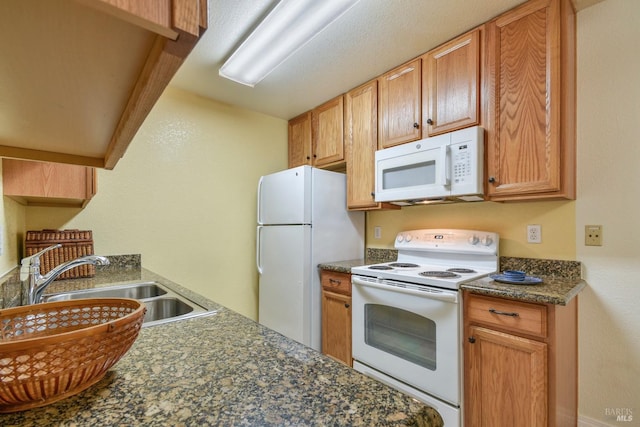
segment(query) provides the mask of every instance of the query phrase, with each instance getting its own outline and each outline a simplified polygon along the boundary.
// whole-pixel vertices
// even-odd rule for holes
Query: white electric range
[[[461,298],[459,287],[461,283],[477,279],[497,272],[499,260],[499,237],[496,233],[473,230],[443,229],[424,229],[400,232],[396,238],[395,247],[398,251],[397,261],[352,267],[352,331],[354,368],[433,406],[442,416],[447,426],[460,425],[462,384],[461,351]]]

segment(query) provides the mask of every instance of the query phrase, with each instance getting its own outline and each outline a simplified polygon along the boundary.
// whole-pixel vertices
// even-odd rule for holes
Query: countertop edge
[[[489,296],[499,297],[528,302],[549,304],[565,306],[584,289],[587,285],[585,281],[581,280],[564,293],[545,294],[538,288],[533,290],[524,288],[531,288],[531,286],[517,288],[518,285],[494,285],[495,281],[488,279],[461,284],[460,289],[466,291]]]

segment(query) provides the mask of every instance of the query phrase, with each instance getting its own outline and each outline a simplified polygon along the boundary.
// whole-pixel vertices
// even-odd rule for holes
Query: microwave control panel
[[[453,170],[452,177],[454,183],[462,183],[469,179],[473,176],[473,165],[471,151],[467,144],[461,144],[452,146],[452,162]]]

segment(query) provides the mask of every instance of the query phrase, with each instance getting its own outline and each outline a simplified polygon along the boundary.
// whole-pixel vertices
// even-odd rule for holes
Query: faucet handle
[[[45,253],[51,250],[59,248],[63,245],[57,244],[46,248],[30,256],[26,257],[21,260],[20,276],[20,280],[23,281],[27,280],[31,272],[32,267],[37,269],[39,275],[40,260],[40,256]]]
[[[23,258],[21,262],[22,267],[28,267],[34,265],[39,265],[40,261],[40,256],[49,251],[62,247],[62,244],[55,244],[40,251],[30,256]]]

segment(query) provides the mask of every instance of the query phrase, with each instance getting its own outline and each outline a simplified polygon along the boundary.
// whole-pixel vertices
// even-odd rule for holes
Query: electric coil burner
[[[424,271],[419,273],[419,275],[427,277],[446,278],[457,278],[462,276],[450,271]]]
[[[462,375],[460,349],[462,340],[460,284],[498,272],[498,251],[499,237],[496,233],[468,230],[428,229],[401,232],[396,236],[395,247],[398,251],[397,261],[363,266],[352,268],[352,343],[354,368],[433,406],[441,415],[447,426],[461,426],[461,403]]]

